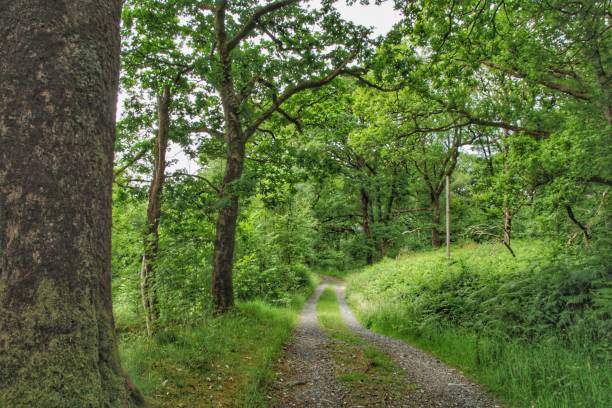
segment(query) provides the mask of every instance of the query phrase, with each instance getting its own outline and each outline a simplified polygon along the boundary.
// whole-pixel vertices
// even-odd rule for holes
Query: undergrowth
[[[450,261],[439,251],[420,253],[384,261],[348,277],[349,302],[364,325],[376,331],[405,339],[431,352],[448,363],[458,367],[498,395],[510,406],[561,407],[611,407],[611,347],[612,283],[609,257],[604,250],[593,248],[589,253],[559,252],[548,242],[519,242],[514,245],[518,259],[513,258],[499,245],[471,245],[454,251]]]
[[[309,287],[288,297],[287,305],[272,305],[260,300],[238,302],[236,310],[220,317],[205,316],[199,321],[183,325],[171,325],[163,328],[152,338],[143,335],[142,328],[129,330],[140,322],[119,320],[118,327],[121,331],[120,352],[123,366],[134,383],[143,391],[152,407],[267,407],[266,390],[275,377],[274,363],[291,333],[303,304],[313,287]],[[128,318],[119,309],[116,314],[121,318]]]

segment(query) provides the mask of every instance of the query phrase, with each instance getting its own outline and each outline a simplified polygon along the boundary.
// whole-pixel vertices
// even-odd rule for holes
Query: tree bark
[[[433,248],[438,248],[441,246],[440,229],[441,212],[440,205],[439,194],[431,194],[432,223],[431,236],[431,242]]]
[[[504,207],[504,227],[503,225],[504,233],[504,242],[509,246],[511,245],[512,229],[512,214],[507,204]]]
[[[1,0],[0,5],[0,157],[0,407],[120,407],[143,403],[140,395],[129,383],[120,366],[111,303],[111,206],[112,166],[119,65],[119,25],[121,2],[117,0],[79,1]]]
[[[503,235],[502,242],[509,251],[513,257],[516,257],[511,245],[512,231],[512,211],[510,207],[509,193],[505,192],[503,202]],[[508,141],[509,131],[505,131],[503,141],[503,171],[507,178],[510,171],[509,162],[509,157],[510,153]]]
[[[451,198],[450,189],[450,176],[446,174],[445,178],[446,184],[446,193],[445,208],[446,230],[446,255],[449,259],[451,254],[450,251],[451,228],[450,209],[450,202]]]
[[[370,266],[373,262],[372,245],[372,236],[370,228],[370,213],[369,215],[370,201],[369,196],[365,188],[361,188],[360,193],[361,197],[362,217],[362,223],[365,241],[366,243],[366,264]]]
[[[149,337],[155,332],[155,326],[159,316],[159,310],[156,280],[156,264],[159,246],[159,227],[161,212],[161,200],[165,179],[166,158],[169,130],[169,119],[170,89],[167,84],[157,99],[158,126],[156,142],[154,150],[154,164],[153,175],[149,191],[147,218],[147,224],[144,239],[144,252],[141,273],[141,294],[147,330]]]
[[[228,146],[226,166],[222,189],[220,194],[221,206],[216,227],[216,237],[214,245],[214,260],[212,282],[212,291],[213,303],[216,313],[223,313],[234,305],[233,287],[232,282],[233,259],[235,243],[235,234],[239,208],[239,182],[242,174],[245,155],[245,144],[241,137],[231,131],[228,135]]]

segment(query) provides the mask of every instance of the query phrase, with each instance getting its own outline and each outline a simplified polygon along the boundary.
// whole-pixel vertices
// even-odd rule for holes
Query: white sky
[[[374,36],[378,36],[386,34],[401,18],[400,13],[393,9],[392,1],[388,0],[379,6],[373,4],[367,5],[354,4],[349,6],[342,0],[335,5],[345,19],[367,27],[372,27]],[[197,163],[186,156],[178,145],[170,142],[167,155],[167,160],[177,160],[175,164],[169,166],[168,171],[180,171],[193,172],[197,171],[198,167]],[[118,108],[118,116],[121,116],[123,100],[119,94]],[[309,3],[316,7],[321,1],[315,0]]]
[[[345,19],[349,20],[361,25],[374,28],[374,35],[378,36],[386,34],[392,27],[396,23],[401,19],[400,13],[393,9],[392,1],[388,0],[379,6],[373,4],[366,6],[356,4],[349,6],[342,1],[335,5]]]

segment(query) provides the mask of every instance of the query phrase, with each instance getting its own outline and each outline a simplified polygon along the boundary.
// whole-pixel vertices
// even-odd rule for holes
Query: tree
[[[200,67],[201,72],[207,71],[208,82],[215,88],[223,113],[223,132],[203,126],[202,131],[225,137],[227,148],[225,172],[220,192],[213,263],[212,289],[214,306],[218,313],[233,307],[232,269],[234,253],[236,226],[239,210],[240,182],[244,167],[246,143],[258,132],[263,132],[262,126],[274,116],[280,115],[289,121],[297,123],[296,117],[282,108],[284,104],[299,93],[326,85],[342,74],[355,71],[348,66],[360,56],[367,47],[367,30],[341,20],[337,12],[327,3],[319,11],[300,6],[300,0],[277,0],[258,7],[258,1],[235,3],[220,0],[212,4],[202,4],[198,7],[210,13],[196,17],[193,38],[214,39],[213,51],[205,40],[193,43],[202,55],[213,55],[209,67]]]
[[[193,69],[193,56],[179,46],[185,42],[184,29],[181,25],[178,14],[180,10],[175,4],[168,4],[155,0],[133,0],[126,3],[124,7],[122,33],[123,44],[122,55],[123,66],[122,85],[128,99],[125,105],[127,111],[121,123],[124,139],[138,139],[139,133],[155,133],[153,148],[151,179],[149,184],[146,226],[143,232],[143,251],[140,278],[140,286],[147,331],[150,336],[155,332],[160,315],[157,269],[159,254],[159,232],[162,213],[162,198],[166,177],[166,155],[171,135],[177,142],[177,123],[171,123],[173,112],[181,116],[173,122],[184,122],[187,115],[184,100],[193,87],[186,78]],[[149,145],[137,142],[137,153],[131,155],[123,149],[123,155],[128,157],[127,167],[146,155]],[[155,113],[146,109],[147,104],[155,106]],[[126,163],[120,169],[126,169]],[[156,124],[158,129],[152,129]]]
[[[119,35],[120,1],[106,0],[94,2],[4,2],[0,7],[0,30],[3,40],[0,45],[2,95],[0,106],[0,405],[10,407],[124,406],[143,403],[139,393],[131,386],[121,368],[118,356],[111,302],[110,270],[111,194],[114,129],[119,67]]]
[[[141,293],[145,316],[147,331],[150,336],[154,332],[156,323],[159,318],[159,307],[156,290],[155,279],[155,262],[157,258],[159,246],[159,228],[161,213],[161,199],[164,185],[166,164],[166,155],[168,144],[170,121],[171,90],[169,86],[165,85],[161,94],[157,97],[158,125],[154,150],[154,160],[153,175],[149,190],[149,199],[147,211],[147,223],[144,236],[144,251],[141,272]]]

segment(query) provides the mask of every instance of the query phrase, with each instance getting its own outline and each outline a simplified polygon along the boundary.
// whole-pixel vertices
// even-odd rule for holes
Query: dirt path
[[[402,341],[372,332],[366,329],[359,323],[346,303],[345,288],[344,284],[334,284],[330,287],[335,288],[344,322],[349,328],[377,346],[386,353],[404,370],[409,382],[416,385],[416,390],[408,396],[413,407],[440,407],[449,408],[453,407],[490,408],[501,406],[476,385],[468,380],[458,371],[445,365],[434,357],[409,345]]]
[[[386,353],[404,372],[407,381],[415,387],[398,407],[492,408],[501,406],[476,385],[467,380],[460,372],[446,366],[434,357],[402,342],[370,331],[362,327],[346,304],[344,284],[333,281],[324,281],[317,289],[305,306],[292,340],[286,349],[284,359],[280,367],[279,379],[275,382],[272,408],[289,407],[344,407],[350,391],[342,384],[337,381],[334,374],[334,361],[328,351],[329,340],[317,325],[316,304],[325,287],[330,287],[336,291],[343,320],[347,327]],[[381,406],[396,407],[382,402]]]
[[[322,408],[343,407],[342,401],[348,390],[341,384],[336,381],[334,373],[334,362],[328,351],[329,341],[320,329],[318,325],[316,313],[316,303],[327,284],[323,283],[316,290],[306,304],[301,314],[299,322],[294,332],[293,338],[285,350],[285,357],[281,366],[279,378],[275,384],[272,407],[278,408],[285,407],[305,407]]]

